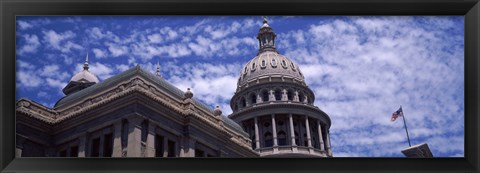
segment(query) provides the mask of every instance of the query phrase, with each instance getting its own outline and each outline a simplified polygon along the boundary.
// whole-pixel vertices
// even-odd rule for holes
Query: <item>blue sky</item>
[[[304,74],[306,82],[315,94],[315,105],[329,114],[333,123],[330,130],[333,154],[337,157],[403,157],[400,151],[409,146],[401,119],[391,123],[391,114],[402,105],[406,119],[412,144],[428,143],[435,157],[464,157],[464,16],[417,16],[413,17],[403,16],[360,16],[271,16],[268,22],[277,34],[276,45],[278,50],[298,64]],[[162,77],[180,89],[192,88],[195,97],[212,107],[220,104],[225,116],[231,113],[229,101],[233,95],[242,66],[256,55],[258,48],[256,35],[262,21],[261,16],[96,16],[86,16],[34,17],[23,16],[17,17],[16,48],[16,99],[25,97],[51,108],[64,95],[61,90],[75,73],[81,71],[88,51],[90,71],[98,76],[101,82],[138,64],[153,73],[160,62]]]

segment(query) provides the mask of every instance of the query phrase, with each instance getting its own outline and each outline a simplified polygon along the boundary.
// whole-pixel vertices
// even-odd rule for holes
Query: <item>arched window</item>
[[[284,131],[280,131],[277,133],[278,145],[281,146],[287,145],[286,133]]]
[[[304,98],[305,100],[304,94],[300,92],[299,95],[299,102],[303,102]]]
[[[252,104],[256,104],[256,99],[257,101],[256,97],[256,94],[254,93],[253,92],[250,96],[251,105]]]
[[[288,90],[287,93],[288,100],[291,101],[293,100],[293,94],[292,90]]]
[[[267,102],[269,99],[269,95],[268,91],[263,91],[262,96],[262,98],[263,102]]]
[[[274,96],[275,94],[275,98],[277,101],[281,100],[282,96],[281,90],[280,89],[276,89],[278,90],[275,90]]]
[[[272,133],[268,132],[266,132],[264,136],[265,138],[265,147],[269,147],[273,146],[273,140]]]
[[[256,67],[256,63],[254,63],[256,62],[252,63],[252,67],[251,71],[255,71]]]

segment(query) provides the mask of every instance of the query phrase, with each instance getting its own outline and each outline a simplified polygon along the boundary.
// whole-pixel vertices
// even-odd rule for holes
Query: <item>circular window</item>
[[[283,126],[284,122],[282,121],[278,121],[277,123],[279,126]]]
[[[269,127],[270,125],[270,123],[266,122],[265,124],[264,122],[264,127]]]

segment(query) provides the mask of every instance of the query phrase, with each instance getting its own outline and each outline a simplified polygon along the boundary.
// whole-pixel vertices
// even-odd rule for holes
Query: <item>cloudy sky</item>
[[[358,157],[404,157],[400,151],[409,146],[401,118],[391,123],[391,116],[402,104],[412,144],[428,143],[435,157],[464,157],[464,16],[369,17],[301,16],[271,16],[268,22],[277,34],[277,50],[299,64],[309,86],[315,93],[315,105],[331,116],[331,143],[334,156]],[[231,114],[229,102],[236,88],[236,83],[243,65],[255,56],[258,50],[256,35],[262,21],[260,16],[233,17],[209,16],[141,16],[131,17],[95,16],[30,17],[17,17],[16,54],[16,65],[17,99],[25,97],[51,108],[64,95],[61,90],[75,73],[81,71],[87,52],[89,56],[90,71],[97,75],[101,81],[120,73],[138,64],[154,73],[156,64],[160,63],[162,76],[168,81],[182,90],[191,87],[195,97],[212,107],[220,105],[225,115]]]

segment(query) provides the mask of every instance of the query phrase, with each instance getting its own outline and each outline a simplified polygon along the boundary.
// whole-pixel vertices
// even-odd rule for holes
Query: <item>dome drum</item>
[[[314,101],[314,93],[308,87],[298,84],[277,82],[275,83],[263,84],[248,88],[249,89],[240,90],[240,92],[235,93],[230,102],[231,109],[235,112],[249,107],[256,106],[263,104],[278,103],[293,103],[306,104],[313,105]]]

